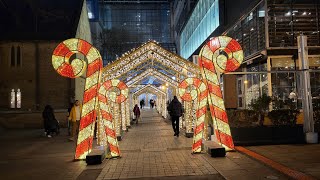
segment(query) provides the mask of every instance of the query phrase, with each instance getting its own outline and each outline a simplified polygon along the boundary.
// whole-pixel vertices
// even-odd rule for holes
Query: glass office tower
[[[172,42],[170,34],[170,5],[169,1],[149,1],[142,1],[144,0],[136,1],[105,0],[100,2],[100,16],[104,32],[102,38],[106,40],[103,54],[103,58],[109,62],[112,61],[127,51],[140,45],[150,40],[154,40],[160,43],[162,47],[175,52],[175,47]]]

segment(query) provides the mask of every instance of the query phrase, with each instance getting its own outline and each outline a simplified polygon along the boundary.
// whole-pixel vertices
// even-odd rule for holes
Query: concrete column
[[[297,37],[298,41],[298,45],[299,63],[299,69],[301,70],[300,75],[300,85],[302,100],[302,104],[304,116],[304,131],[306,134],[306,142],[309,143],[318,143],[318,134],[314,132],[314,128],[313,113],[312,99],[310,83],[310,79],[309,66],[308,57],[307,40],[307,36],[301,35]]]

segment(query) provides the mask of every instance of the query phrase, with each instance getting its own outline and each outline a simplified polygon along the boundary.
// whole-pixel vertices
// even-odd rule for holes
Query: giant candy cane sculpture
[[[120,156],[120,152],[118,144],[117,137],[115,130],[114,125],[112,121],[112,117],[108,103],[108,99],[115,102],[125,100],[128,95],[128,88],[126,84],[121,81],[114,79],[104,82],[101,86],[99,92],[99,97],[100,111],[101,119],[103,123],[103,127],[105,127],[105,133],[107,136],[107,140],[109,144],[111,155],[112,157],[116,157]],[[114,92],[107,93],[112,87],[116,87],[120,89],[120,95],[116,96]],[[114,94],[115,95],[110,96],[110,94]],[[107,97],[109,94],[109,99]]]
[[[195,124],[196,126],[194,129],[193,143],[192,148],[193,153],[199,153],[201,152],[201,148],[204,131],[205,121],[205,117],[207,109],[207,97],[208,93],[206,85],[199,79],[197,78],[186,78],[186,79],[182,81],[179,85],[179,94],[181,98],[182,99],[186,101],[191,101],[197,98],[198,100],[198,104],[197,108],[196,113],[197,120]],[[187,89],[188,87],[192,87],[193,86],[196,88],[188,92]]]
[[[113,79],[111,80],[107,80],[104,84],[105,89],[110,92],[106,95],[108,95],[108,99],[113,102],[117,104],[115,105],[119,105],[123,102],[126,101],[128,97],[129,91],[128,87],[124,82],[117,79]],[[119,92],[119,94],[116,93],[118,92],[112,91],[111,92],[111,88],[116,88]],[[122,117],[117,118],[119,119],[115,119],[116,124],[117,123],[121,120],[120,119],[124,120],[126,119],[122,119]],[[116,126],[117,132],[120,132],[120,128],[119,130]],[[121,125],[126,126],[126,122],[123,124]],[[118,113],[120,112],[116,112],[114,113]],[[126,112],[121,112],[124,113]]]
[[[199,64],[201,68],[201,73],[203,78],[208,88],[209,92],[208,100],[213,121],[215,132],[216,137],[219,142],[223,145],[230,149],[234,149],[233,139],[232,138],[223,99],[219,81],[218,78],[217,71],[224,72],[228,72],[235,71],[241,64],[243,60],[243,52],[241,47],[239,43],[235,40],[229,37],[225,36],[221,36],[211,39],[201,50],[199,56]]]
[[[81,76],[87,69],[86,76],[85,89],[83,99],[83,106],[81,116],[79,131],[75,156],[75,159],[85,159],[86,155],[90,152],[92,148],[93,136],[94,132],[95,120],[97,115],[96,111],[98,102],[98,91],[100,87],[101,72],[102,64],[102,60],[99,51],[86,41],[80,39],[73,38],[64,41],[57,46],[54,51],[52,57],[52,63],[55,70],[61,75],[65,77],[74,78]],[[74,59],[70,64],[70,59],[72,55],[77,53],[83,54],[86,58],[88,62],[88,66],[84,60]],[[115,156],[118,154],[119,150],[114,150],[113,156]],[[116,144],[112,141],[107,141],[111,144]],[[109,120],[111,117],[105,118]]]

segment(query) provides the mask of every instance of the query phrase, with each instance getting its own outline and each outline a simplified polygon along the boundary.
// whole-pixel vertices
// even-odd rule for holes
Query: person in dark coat
[[[136,122],[137,125],[138,123],[139,118],[140,120],[140,110],[137,104],[135,104],[135,106],[133,110],[135,116]]]
[[[143,98],[140,102],[140,107],[142,110],[145,104],[144,100]]]
[[[168,110],[171,117],[173,130],[174,132],[174,136],[180,137],[179,136],[179,117],[181,117],[183,113],[183,110],[182,105],[179,101],[175,95],[173,99],[171,102],[168,107]]]
[[[50,105],[46,105],[44,110],[42,114],[44,122],[44,126],[47,137],[52,137],[52,133],[54,132],[58,133],[59,127],[58,122],[55,117],[54,114],[53,108]]]

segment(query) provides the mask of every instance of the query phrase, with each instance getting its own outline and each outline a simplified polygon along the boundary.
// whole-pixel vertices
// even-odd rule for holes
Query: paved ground
[[[307,145],[276,145],[260,146],[256,146],[246,147],[246,148],[275,161],[284,165],[294,170],[296,170],[312,176],[316,178],[320,179],[320,144]]]
[[[73,162],[73,155],[75,146],[73,142],[68,142],[65,131],[61,135],[51,138],[43,137],[43,130],[26,130],[6,131],[0,135],[1,154],[0,161],[0,179],[81,179],[126,179],[130,178],[137,179],[227,179],[288,179],[287,177],[255,160],[250,158],[245,155],[235,152],[228,153],[226,158],[212,158],[206,154],[201,154],[191,155],[191,148],[192,138],[187,138],[182,135],[178,138],[173,136],[173,132],[169,123],[164,121],[155,111],[147,110],[142,111],[142,122],[138,125],[133,125],[129,132],[125,132],[123,140],[119,143],[123,158],[117,159],[106,160],[100,165],[86,166],[84,161]]]
[[[192,155],[191,150],[192,138],[186,138],[181,134],[179,138],[173,136],[172,128],[170,122],[166,122],[154,111],[146,110],[142,112],[142,122],[137,125],[133,125],[129,132],[124,135],[124,139],[120,143],[120,147],[122,151],[122,158],[117,160],[108,160],[103,164],[97,167],[89,166],[85,170],[102,169],[97,179],[121,179],[132,178],[155,179],[153,178],[168,179],[225,179],[263,179],[267,177],[276,177],[279,179],[287,179],[286,177],[271,169],[251,159],[246,156],[236,152],[228,153],[226,158],[212,158],[206,154],[200,154]]]

